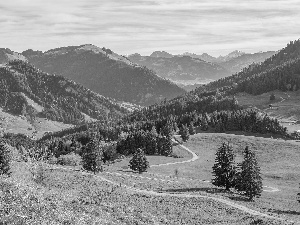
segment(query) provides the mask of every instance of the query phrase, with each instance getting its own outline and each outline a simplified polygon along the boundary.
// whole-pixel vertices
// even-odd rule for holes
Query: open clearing
[[[128,165],[128,159],[107,168],[110,173],[107,177],[116,181],[122,183],[143,189],[147,189],[162,192],[177,193],[202,194],[211,194],[228,198],[237,203],[258,211],[280,216],[294,221],[300,221],[300,209],[299,204],[296,200],[299,189],[300,176],[299,172],[300,150],[300,146],[297,142],[247,136],[228,134],[219,134],[202,133],[191,136],[191,138],[185,145],[199,156],[198,160],[184,164],[171,164],[172,158],[168,159],[168,165],[156,167],[156,166],[151,167],[148,172],[141,175],[133,173],[125,166]],[[214,163],[216,149],[220,147],[223,141],[232,143],[234,149],[237,156],[236,161],[238,162],[242,160],[241,154],[243,149],[248,145],[251,149],[255,150],[261,167],[264,189],[261,198],[255,200],[255,202],[249,202],[242,196],[237,193],[228,193],[221,189],[217,188],[210,184],[212,176],[211,169]],[[154,158],[149,156],[150,164],[159,164],[164,160],[160,158],[159,163]],[[189,152],[190,156],[182,158],[181,161],[186,161],[189,157],[191,160],[192,156]],[[175,170],[178,170],[178,179],[175,175]]]
[[[33,139],[37,139],[42,137],[45,132],[54,132],[69,128],[73,126],[74,125],[69,124],[65,124],[60,122],[54,121],[49,120],[45,118],[36,118],[35,120],[31,121],[26,118],[27,117],[21,116],[17,116],[10,114],[6,112],[1,108],[0,109],[0,132],[7,133],[13,133],[17,134],[19,133],[24,134]]]

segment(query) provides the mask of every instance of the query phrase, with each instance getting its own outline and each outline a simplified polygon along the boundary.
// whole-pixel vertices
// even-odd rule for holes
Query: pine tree
[[[194,123],[190,123],[189,128],[189,133],[190,135],[194,135],[196,132],[195,128],[193,124]]]
[[[0,144],[0,175],[5,174],[9,174],[10,168],[10,161],[11,159],[9,150],[2,141]]]
[[[212,184],[219,187],[225,187],[227,191],[228,189],[234,186],[235,176],[236,172],[236,168],[234,164],[234,155],[232,147],[229,144],[223,143],[216,153],[216,157],[214,166],[213,167],[213,173],[214,177],[212,181]]]
[[[149,163],[142,149],[138,148],[133,156],[134,157],[130,160],[129,165],[130,169],[135,170],[133,171],[138,171],[140,173],[147,171],[147,170],[149,167]]]
[[[163,139],[163,143],[162,150],[161,154],[165,156],[168,156],[172,154],[173,151],[172,147],[173,149],[172,142],[172,138],[169,136],[163,136],[162,139]]]
[[[186,142],[189,138],[189,134],[187,125],[182,125],[180,129],[179,134],[180,134],[183,141]]]
[[[243,152],[244,158],[243,162],[240,165],[240,167],[241,171],[239,172],[236,184],[236,189],[239,191],[243,191],[250,201],[256,196],[260,196],[262,191],[262,179],[260,173],[260,168],[259,168],[255,154],[253,151],[249,150],[249,149],[248,145]]]
[[[96,141],[92,140],[86,145],[85,150],[82,156],[83,164],[83,168],[86,170],[94,172],[94,173],[102,171],[103,155],[102,149],[100,149]]]

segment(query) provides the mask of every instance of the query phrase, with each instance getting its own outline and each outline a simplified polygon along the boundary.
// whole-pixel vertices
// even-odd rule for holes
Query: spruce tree
[[[173,151],[172,138],[169,136],[163,136],[162,139],[163,139],[163,143],[162,150],[161,154],[165,156],[169,156],[171,155]]]
[[[229,188],[234,187],[235,176],[236,172],[236,168],[234,164],[234,155],[232,147],[231,147],[228,142],[226,145],[225,141],[216,153],[216,156],[215,163],[213,166],[213,173],[214,177],[212,181],[212,184],[219,187],[225,187],[227,191]]]
[[[145,155],[143,150],[139,148],[138,148],[133,156],[134,157],[130,160],[129,165],[130,169],[135,170],[133,171],[138,171],[140,173],[147,171],[147,170],[149,167],[149,163]]]
[[[244,151],[243,154],[244,158],[243,162],[239,165],[241,170],[238,175],[237,181],[236,184],[236,189],[245,193],[245,195],[249,198],[250,202],[256,196],[260,197],[262,190],[262,180],[260,172],[260,168],[259,168],[255,154],[253,151],[249,150],[249,147],[247,146]]]
[[[2,141],[1,143],[0,141],[0,175],[7,174],[9,174],[10,168],[10,161],[11,159],[9,150]]]
[[[189,128],[188,126],[189,132],[190,135],[194,135],[196,132],[195,128],[193,124],[194,123],[190,123]]]
[[[100,149],[96,141],[92,140],[86,145],[85,150],[82,156],[83,164],[83,168],[86,170],[94,172],[94,173],[102,171],[102,167],[103,161],[102,162],[103,156],[103,154],[102,149]]]
[[[180,129],[179,134],[180,134],[183,141],[186,142],[189,138],[189,133],[187,125],[182,125]]]

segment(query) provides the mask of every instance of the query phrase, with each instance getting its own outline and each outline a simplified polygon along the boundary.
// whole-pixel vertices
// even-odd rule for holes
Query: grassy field
[[[266,219],[262,219],[252,216],[239,210],[236,210],[225,205],[208,199],[190,198],[180,198],[172,196],[153,196],[145,194],[133,192],[118,185],[111,184],[100,179],[92,174],[83,174],[79,172],[59,169],[50,169],[44,164],[40,167],[35,164],[30,164],[22,162],[14,162],[11,178],[1,177],[0,182],[0,224],[104,224],[110,225],[117,224],[126,224],[130,225],[135,224],[171,224],[234,224],[238,225],[249,224],[282,224],[277,222]],[[37,179],[37,175],[43,175],[41,179]]]
[[[227,134],[214,134],[204,133],[191,136],[190,140],[184,145],[193,151],[200,157],[197,161],[186,164],[180,164],[150,168],[149,173],[159,174],[167,176],[173,176],[176,169],[179,171],[179,177],[197,180],[192,184],[187,183],[186,187],[164,188],[165,191],[178,191],[191,192],[195,193],[200,192],[212,193],[228,197],[252,208],[265,212],[279,214],[286,218],[292,219],[296,221],[300,221],[300,207],[297,201],[297,193],[299,192],[300,172],[300,143],[293,141],[288,141],[239,135]],[[236,155],[236,162],[242,161],[241,155],[242,151],[247,145],[256,152],[261,169],[263,180],[263,185],[278,189],[281,191],[269,192],[272,188],[265,187],[261,197],[254,202],[247,202],[243,197],[233,193],[226,193],[221,190],[214,188],[211,184],[199,181],[207,180],[211,180],[212,176],[212,167],[214,163],[216,149],[221,146],[222,142],[231,142]]]
[[[19,133],[27,135],[32,138],[35,139],[41,138],[45,132],[54,132],[69,128],[73,126],[74,125],[66,124],[60,122],[48,120],[44,118],[37,118],[33,121],[28,121],[25,117],[21,116],[16,116],[8,113],[4,111],[0,108],[0,132],[7,133],[15,133],[15,134]]]

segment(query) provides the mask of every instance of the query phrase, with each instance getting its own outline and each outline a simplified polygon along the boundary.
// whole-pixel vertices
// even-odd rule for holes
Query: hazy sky
[[[30,48],[43,51],[57,47],[90,43],[102,47],[107,47],[120,54],[130,54],[136,52],[147,55],[156,50],[164,50],[174,54],[186,52],[201,53],[206,52],[214,56],[223,55],[237,49],[248,52],[253,52],[282,49],[290,40],[300,39],[300,0],[47,0],[1,0],[0,5],[0,47],[10,48],[15,51],[22,51]]]

